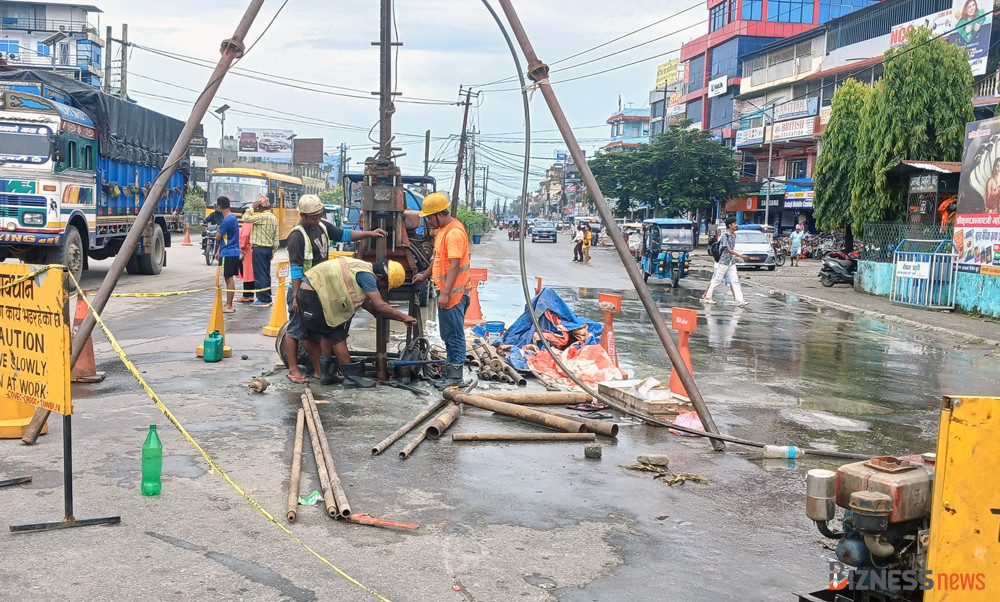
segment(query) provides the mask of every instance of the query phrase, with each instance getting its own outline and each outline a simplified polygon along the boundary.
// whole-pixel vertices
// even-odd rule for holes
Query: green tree
[[[853,248],[851,204],[852,191],[855,186],[860,141],[862,137],[862,112],[871,99],[872,88],[853,79],[847,79],[836,91],[832,100],[831,116],[823,135],[823,149],[817,160],[813,176],[814,188],[814,217],[818,228],[824,231],[845,230],[845,248]]]
[[[688,129],[689,121],[670,126],[650,144],[625,151],[610,152],[599,155],[589,162],[602,192],[609,198],[615,199],[615,213],[625,217],[638,204],[651,204],[658,214],[673,216],[708,207],[713,197],[725,197],[738,181],[737,172],[738,166],[730,150],[720,143],[711,139],[711,132]]]
[[[201,218],[205,217],[206,210],[205,191],[197,186],[195,186],[188,189],[184,199],[184,214],[197,216]]]
[[[344,201],[344,194],[342,186],[337,185],[335,188],[327,190],[323,190],[318,193],[319,199],[325,204],[342,206]]]
[[[865,222],[900,219],[906,214],[906,186],[891,182],[886,173],[903,160],[959,161],[961,157],[966,123],[974,119],[972,106],[973,80],[966,51],[939,38],[931,40],[932,33],[924,27],[909,32],[907,44],[885,53],[885,73],[873,90],[871,100],[862,111],[858,158],[851,207],[854,234],[862,233]]]

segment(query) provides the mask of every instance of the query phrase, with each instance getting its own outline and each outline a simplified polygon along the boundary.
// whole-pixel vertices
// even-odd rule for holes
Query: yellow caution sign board
[[[70,331],[64,269],[51,269],[25,279],[33,270],[27,265],[6,263],[0,265],[0,360],[0,408],[19,402],[64,415],[72,414],[71,396]]]

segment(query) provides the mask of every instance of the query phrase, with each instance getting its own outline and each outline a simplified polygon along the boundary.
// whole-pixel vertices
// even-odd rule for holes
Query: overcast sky
[[[329,152],[342,142],[348,144],[353,170],[372,153],[367,131],[378,121],[378,99],[364,92],[378,90],[378,48],[370,45],[379,35],[379,0],[345,2],[322,0],[290,0],[264,37],[237,66],[301,82],[278,80],[255,74],[261,81],[229,74],[212,106],[231,105],[225,124],[227,134],[235,135],[237,127],[288,128],[302,138],[322,137]],[[624,106],[646,107],[658,64],[677,56],[679,45],[707,31],[705,1],[666,2],[647,0],[571,0],[567,1],[515,0],[515,7],[540,59],[552,65],[552,80],[559,99],[588,156],[611,135],[605,120],[617,110],[620,95]],[[483,135],[478,165],[490,165],[489,207],[497,197],[518,196],[521,178],[513,167],[521,163],[523,116],[516,83],[485,84],[514,76],[513,63],[499,30],[480,0],[396,0],[399,48],[397,78],[401,101],[420,98],[457,103],[460,85],[477,85],[484,89],[470,120]],[[247,0],[175,0],[169,4],[132,0],[95,0],[104,13],[100,16],[101,31],[110,24],[119,38],[121,23],[129,24],[129,41],[159,50],[216,62],[220,41],[230,36],[246,7]],[[129,93],[142,104],[182,119],[187,117],[193,99],[207,81],[210,70],[135,47],[129,61]],[[397,161],[406,175],[423,173],[423,132],[431,129],[431,157],[454,162],[463,109],[456,105],[398,103],[392,127],[406,156]],[[533,162],[529,190],[536,188],[543,168],[553,161],[555,151],[565,149],[539,93],[532,98]],[[692,10],[596,50],[560,63],[556,62],[696,5]],[[255,40],[281,5],[281,0],[267,0],[248,37]],[[442,162],[431,167],[440,188],[450,190],[455,165]],[[221,124],[210,116],[204,121],[210,144],[218,145]],[[642,44],[638,47],[573,69],[569,66]],[[605,70],[611,71],[559,85],[558,81]]]

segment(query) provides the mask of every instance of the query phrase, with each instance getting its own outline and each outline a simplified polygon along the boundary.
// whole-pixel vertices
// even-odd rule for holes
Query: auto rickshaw
[[[690,263],[690,254],[694,247],[693,231],[694,225],[692,221],[681,219],[655,218],[643,221],[643,240],[640,261],[644,279],[647,283],[651,276],[662,279],[670,279],[672,287],[677,288],[680,279],[688,276]]]

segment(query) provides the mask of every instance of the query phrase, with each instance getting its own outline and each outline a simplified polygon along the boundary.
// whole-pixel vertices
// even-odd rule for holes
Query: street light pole
[[[771,184],[770,180],[771,176],[773,151],[773,130],[774,126],[773,115],[771,118],[771,132],[769,138],[769,149],[766,185],[765,206],[765,219],[764,224],[765,226],[769,225],[769,204],[771,189]]]

